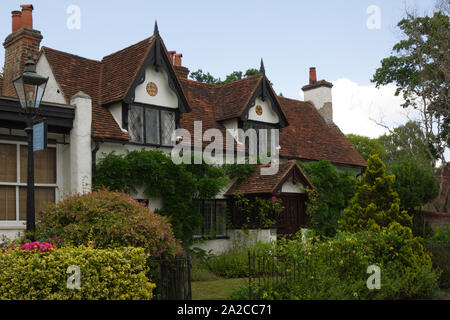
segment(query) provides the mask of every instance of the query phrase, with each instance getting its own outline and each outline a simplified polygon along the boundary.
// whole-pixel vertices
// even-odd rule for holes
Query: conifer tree
[[[378,155],[373,155],[368,160],[368,165],[366,170],[361,179],[356,182],[356,192],[354,197],[351,201],[350,207],[344,210],[344,218],[339,222],[339,226],[342,231],[355,232],[366,230],[371,231],[380,231],[384,229],[403,229],[403,232],[411,233],[412,219],[406,211],[400,211],[400,199],[398,195],[394,190],[393,186],[395,179],[395,175],[386,175],[386,166],[380,159]]]

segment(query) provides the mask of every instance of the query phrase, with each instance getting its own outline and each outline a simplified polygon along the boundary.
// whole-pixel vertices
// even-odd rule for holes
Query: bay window
[[[6,223],[24,221],[26,220],[27,160],[28,149],[26,144],[14,143],[0,143],[0,223]],[[37,214],[47,202],[55,202],[56,182],[56,148],[50,147],[46,150],[38,151],[34,153],[35,191],[35,208]]]
[[[151,145],[172,146],[174,145],[174,141],[172,141],[172,135],[177,126],[176,123],[176,111],[174,110],[163,108],[144,105],[130,105],[128,113],[128,129],[132,142]]]

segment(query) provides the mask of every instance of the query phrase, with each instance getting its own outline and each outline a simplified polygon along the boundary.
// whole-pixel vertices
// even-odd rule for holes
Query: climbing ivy
[[[183,241],[183,245],[187,246],[192,243],[192,237],[196,229],[202,222],[202,217],[192,200],[198,198],[207,199],[215,197],[228,181],[227,175],[235,177],[244,177],[251,172],[251,165],[247,164],[237,165],[218,166],[206,164],[174,164],[169,156],[160,151],[143,150],[131,152],[125,155],[112,152],[105,155],[98,162],[93,182],[94,188],[105,187],[110,190],[131,193],[136,193],[138,188],[143,188],[146,196],[162,198],[162,208],[155,211],[160,214],[166,216],[170,219],[175,236]]]

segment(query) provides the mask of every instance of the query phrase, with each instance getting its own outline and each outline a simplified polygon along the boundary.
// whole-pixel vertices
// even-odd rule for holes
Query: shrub
[[[331,299],[402,299],[422,297],[427,297],[437,284],[438,274],[432,267],[430,256],[421,244],[417,238],[405,237],[400,233],[405,230],[393,228],[376,233],[366,232],[352,233],[338,233],[333,239],[321,240],[317,237],[303,241],[299,239],[282,241],[278,247],[278,255],[283,257],[278,264],[282,272],[292,268],[294,260],[296,264],[296,276],[280,282],[275,286],[265,286],[267,281],[255,282],[255,286],[252,290],[255,299],[310,299],[314,300]],[[381,290],[368,290],[366,283],[368,278],[367,269],[371,264],[380,267],[381,273]],[[242,297],[245,293],[245,289],[241,288],[234,293],[233,297]],[[258,282],[263,285],[257,286]]]
[[[45,300],[86,299],[94,300],[101,299],[151,299],[155,285],[149,281],[146,275],[148,271],[146,265],[147,255],[143,248],[137,248],[95,249],[91,247],[80,246],[78,247],[66,247],[44,252],[15,249],[8,249],[0,254],[0,300],[7,299]],[[79,266],[81,274],[81,289],[67,289],[67,280],[70,275],[65,272],[70,265]]]
[[[263,252],[272,248],[274,244],[268,243],[257,242],[255,246],[251,247],[240,245],[238,245],[231,249],[227,251],[217,255],[212,255],[207,258],[205,262],[208,267],[215,275],[227,278],[237,278],[244,277],[248,276],[248,251],[250,250],[253,252]]]
[[[444,227],[438,226],[432,236],[426,240],[427,243],[432,244],[449,244],[450,246],[450,226],[446,226]]]
[[[163,254],[176,254],[182,249],[173,234],[167,218],[156,214],[134,200],[126,194],[104,190],[99,190],[88,194],[76,195],[67,198],[56,204],[52,204],[41,212],[37,220],[37,239],[44,240],[56,237],[67,245],[78,245],[91,243],[95,248],[105,248],[123,246],[143,247],[151,256],[159,256]]]
[[[307,207],[307,223],[308,227],[314,230],[319,236],[334,236],[338,228],[338,220],[341,219],[343,209],[348,206],[350,199],[354,196],[355,188],[355,179],[352,173],[346,171],[342,172],[337,170],[330,162],[323,160],[318,161],[305,164],[301,164],[308,176],[311,182],[316,187],[316,192],[312,191],[308,192],[309,199]]]
[[[439,281],[439,287],[442,289],[450,289],[450,244],[432,244],[430,245],[426,245],[431,254],[432,258],[432,262],[434,267],[441,271],[441,275]]]

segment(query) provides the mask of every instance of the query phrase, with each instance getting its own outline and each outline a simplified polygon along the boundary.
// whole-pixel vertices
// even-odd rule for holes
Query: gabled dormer
[[[121,59],[114,57],[107,57],[103,60],[110,65],[117,61],[124,65],[124,71],[119,68],[113,72],[117,77],[122,77],[121,71],[129,75],[133,75],[124,91],[121,101],[109,103],[109,109],[117,122],[121,125],[122,129],[127,131],[130,137],[130,142],[144,145],[173,146],[172,133],[179,125],[179,120],[182,113],[191,112],[185,95],[174,70],[171,59],[159,34],[156,22],[153,36],[140,46],[146,51],[142,57],[140,63],[135,65],[134,73],[128,69],[127,64],[133,57],[131,52],[121,52],[114,54],[123,55]],[[116,87],[123,86],[123,82],[112,79],[102,86],[114,96]],[[104,74],[108,71],[103,68],[103,75],[111,79],[111,75]]]

